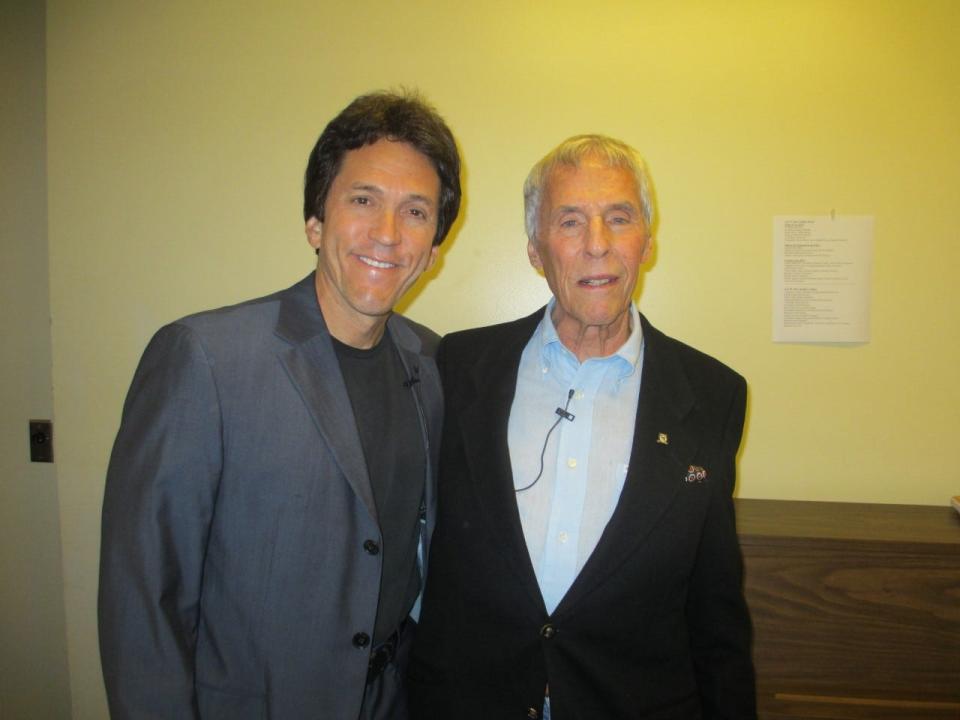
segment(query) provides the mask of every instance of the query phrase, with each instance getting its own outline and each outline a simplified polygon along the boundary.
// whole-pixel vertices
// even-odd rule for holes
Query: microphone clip
[[[575,415],[567,410],[575,392],[572,387],[568,392],[566,403],[563,408],[557,407],[555,412],[560,418],[565,419],[571,422],[575,419]]]

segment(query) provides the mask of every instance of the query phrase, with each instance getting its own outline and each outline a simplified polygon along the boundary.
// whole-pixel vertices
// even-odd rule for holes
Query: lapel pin
[[[707,471],[702,467],[693,465],[689,465],[684,481],[688,483],[702,483],[706,481],[707,477]]]
[[[658,433],[657,444],[668,445],[669,441],[667,433]]]

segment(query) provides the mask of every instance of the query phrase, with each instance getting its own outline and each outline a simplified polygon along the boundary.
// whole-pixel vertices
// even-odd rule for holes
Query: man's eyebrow
[[[427,205],[432,207],[436,203],[433,199],[428,196],[423,195],[418,193],[409,194],[406,199],[409,201],[414,201],[421,202]]]
[[[383,190],[378,186],[361,182],[354,182],[350,187],[351,190],[359,190],[369,192],[374,194],[383,195]]]
[[[357,181],[350,186],[350,191],[363,191],[380,196],[385,194],[383,188],[376,185]],[[411,193],[405,197],[405,201],[412,201],[421,202],[432,207],[437,202],[428,196],[418,193]]]
[[[632,201],[622,201],[620,202],[612,203],[603,207],[603,212],[616,211],[623,211],[631,213],[638,213],[638,208]],[[554,210],[554,214],[561,214],[571,212],[585,212],[584,206],[578,205],[559,205]]]
[[[567,213],[574,212],[584,212],[583,207],[578,205],[561,205],[554,208],[553,213],[554,215]]]
[[[622,211],[630,213],[637,213],[638,209],[635,204],[629,201],[621,201],[623,202],[614,203],[606,207],[606,211]]]

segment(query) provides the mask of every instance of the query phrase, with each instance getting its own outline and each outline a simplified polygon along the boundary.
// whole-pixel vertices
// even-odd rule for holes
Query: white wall
[[[0,575],[0,717],[4,720],[60,720],[70,717],[56,466],[29,462],[28,419],[52,417],[50,308],[49,304],[46,200],[44,4],[28,0],[4,0],[0,5]]]

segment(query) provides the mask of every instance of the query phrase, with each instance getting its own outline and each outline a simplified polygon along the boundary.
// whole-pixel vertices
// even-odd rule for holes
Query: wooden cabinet
[[[754,625],[759,710],[762,720],[850,720],[960,720],[960,518],[952,508],[941,507],[737,499],[738,527],[745,563],[745,590]]]

